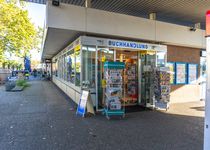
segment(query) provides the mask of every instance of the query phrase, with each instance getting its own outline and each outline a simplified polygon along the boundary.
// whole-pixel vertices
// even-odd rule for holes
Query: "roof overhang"
[[[65,48],[68,44],[74,40],[81,34],[82,34],[81,32],[70,30],[61,29],[48,27],[45,39],[43,44],[42,59],[50,59],[60,51]]]
[[[147,41],[159,43],[184,46],[198,48],[205,48],[205,30],[197,29],[191,32],[189,27],[159,21],[151,20],[139,17],[132,16],[100,10],[72,5],[65,4],[61,3],[59,7],[52,6],[49,2],[47,6],[46,27],[46,33],[44,41],[42,56],[43,59],[49,59],[66,47],[69,44],[81,35],[90,35],[106,37],[112,38],[127,39],[134,39],[140,41]]]
[[[149,14],[154,12],[157,13],[157,20],[167,22],[179,24],[183,25],[192,26],[196,23],[201,23],[203,28],[204,28],[205,24],[205,12],[210,8],[210,4],[209,0],[201,1],[203,0],[166,0],[168,1],[162,0],[143,0],[139,1],[133,0],[91,0],[91,7],[95,9],[103,10],[111,12],[113,12],[135,16],[148,18]],[[82,6],[84,7],[85,4],[85,0],[60,0],[61,3],[69,4],[73,5]],[[25,0],[25,1],[37,3],[42,4],[46,4],[47,0]],[[47,1],[50,2],[52,1]]]

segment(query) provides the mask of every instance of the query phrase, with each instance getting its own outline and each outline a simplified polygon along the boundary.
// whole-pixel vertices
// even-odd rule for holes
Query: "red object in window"
[[[210,36],[210,11],[209,9],[206,13],[206,36]]]

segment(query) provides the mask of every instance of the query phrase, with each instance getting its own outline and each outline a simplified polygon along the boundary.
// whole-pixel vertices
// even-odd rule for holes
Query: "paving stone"
[[[47,81],[34,80],[29,82],[31,86],[18,93],[5,92],[3,88],[0,88],[0,149],[5,150],[85,150],[89,149],[94,150],[202,150],[203,144],[203,127],[204,123],[203,110],[203,103],[199,103],[173,104],[168,112],[154,111],[144,111],[132,113],[128,113],[124,119],[115,119],[107,120],[103,115],[98,115],[88,118],[83,118],[76,115],[75,104],[51,82]]]

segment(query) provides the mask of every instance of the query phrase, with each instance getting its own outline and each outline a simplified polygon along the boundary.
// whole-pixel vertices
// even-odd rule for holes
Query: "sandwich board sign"
[[[89,112],[93,114],[95,114],[94,112],[93,105],[92,101],[90,97],[90,92],[86,90],[82,90],[81,96],[80,99],[77,110],[76,114],[78,114],[84,117],[85,117],[86,109],[87,111],[88,112]]]

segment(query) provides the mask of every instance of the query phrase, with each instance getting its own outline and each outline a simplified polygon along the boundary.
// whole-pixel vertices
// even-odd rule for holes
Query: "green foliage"
[[[17,87],[18,86],[28,87],[29,85],[26,80],[17,80],[16,83]]]
[[[36,30],[35,26],[31,23],[26,10],[24,10],[19,6],[16,5],[17,1],[15,0],[5,1],[7,0],[0,0],[0,64],[3,60],[5,52],[14,53],[18,56],[21,57],[25,56],[28,52],[30,50],[37,47],[40,41],[39,42],[40,35],[39,31]]]
[[[13,69],[21,70],[23,67],[22,63],[15,60],[4,60],[2,63],[2,68],[7,69],[12,69],[15,70]]]

